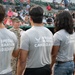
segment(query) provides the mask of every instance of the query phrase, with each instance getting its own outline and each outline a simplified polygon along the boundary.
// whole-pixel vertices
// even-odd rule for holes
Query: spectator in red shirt
[[[46,8],[48,13],[46,14],[50,15],[49,14],[52,9],[50,5],[48,4]]]
[[[51,7],[48,3],[47,10],[50,11],[51,9]]]
[[[10,7],[7,13],[7,16],[12,17],[13,16],[13,12],[11,8]]]
[[[12,21],[9,16],[6,16],[4,20],[4,24],[6,27],[10,25],[11,27],[12,25]]]

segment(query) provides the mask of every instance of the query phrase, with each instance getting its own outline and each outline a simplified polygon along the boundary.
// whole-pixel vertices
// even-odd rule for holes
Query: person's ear
[[[32,18],[30,16],[29,18],[30,22],[33,22]]]
[[[32,19],[33,18],[29,17],[30,21],[32,21]]]

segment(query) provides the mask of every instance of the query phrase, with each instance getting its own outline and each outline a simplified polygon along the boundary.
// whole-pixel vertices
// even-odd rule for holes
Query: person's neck
[[[43,26],[43,23],[39,23],[38,25],[38,23],[34,23],[33,26]]]
[[[2,29],[6,27],[2,24],[4,23],[0,23],[0,29]]]
[[[20,28],[18,27],[14,27],[14,29],[18,30]]]

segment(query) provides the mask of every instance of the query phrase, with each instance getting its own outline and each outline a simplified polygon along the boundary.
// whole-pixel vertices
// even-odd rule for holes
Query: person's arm
[[[53,37],[53,42],[54,40],[53,45],[53,46],[51,54],[51,60],[52,58],[51,66],[51,70],[53,66],[56,61],[56,58],[58,54],[62,40],[64,38],[62,38],[60,33],[58,32],[59,33],[56,32]]]
[[[12,53],[13,58],[14,57],[18,57],[20,50],[18,46],[18,41],[16,35],[15,37],[14,35],[15,39],[13,39],[15,44],[15,47]]]
[[[18,57],[20,50],[18,48],[17,50],[13,50],[12,55],[14,57]]]
[[[26,50],[22,50],[21,48],[20,52],[20,56],[18,60],[17,69],[17,75],[23,75],[23,72],[25,68],[26,64],[26,60],[28,55],[28,51]]]
[[[75,66],[75,53],[74,55],[74,68]],[[75,67],[74,70],[73,75],[75,74]]]
[[[51,70],[53,66],[56,61],[56,57],[58,53],[59,47],[60,46],[53,46],[51,54],[52,61],[51,66]]]
[[[74,64],[75,62],[75,53],[74,55]]]
[[[17,69],[17,75],[23,75],[23,74],[25,70],[27,57],[28,57],[29,47],[29,37],[26,33],[26,32],[22,34],[21,37],[21,38],[20,42],[21,40],[20,45],[20,54],[19,52],[20,56],[18,60]]]

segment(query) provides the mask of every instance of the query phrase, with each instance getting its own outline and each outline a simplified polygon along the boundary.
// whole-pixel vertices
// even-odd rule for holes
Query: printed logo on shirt
[[[35,38],[35,42],[36,41],[34,46],[37,47],[47,46],[51,46],[53,43],[51,38],[49,37],[38,37],[40,38]]]
[[[14,40],[8,39],[1,40],[0,38],[0,51],[10,51],[14,49],[15,45],[13,41]]]

